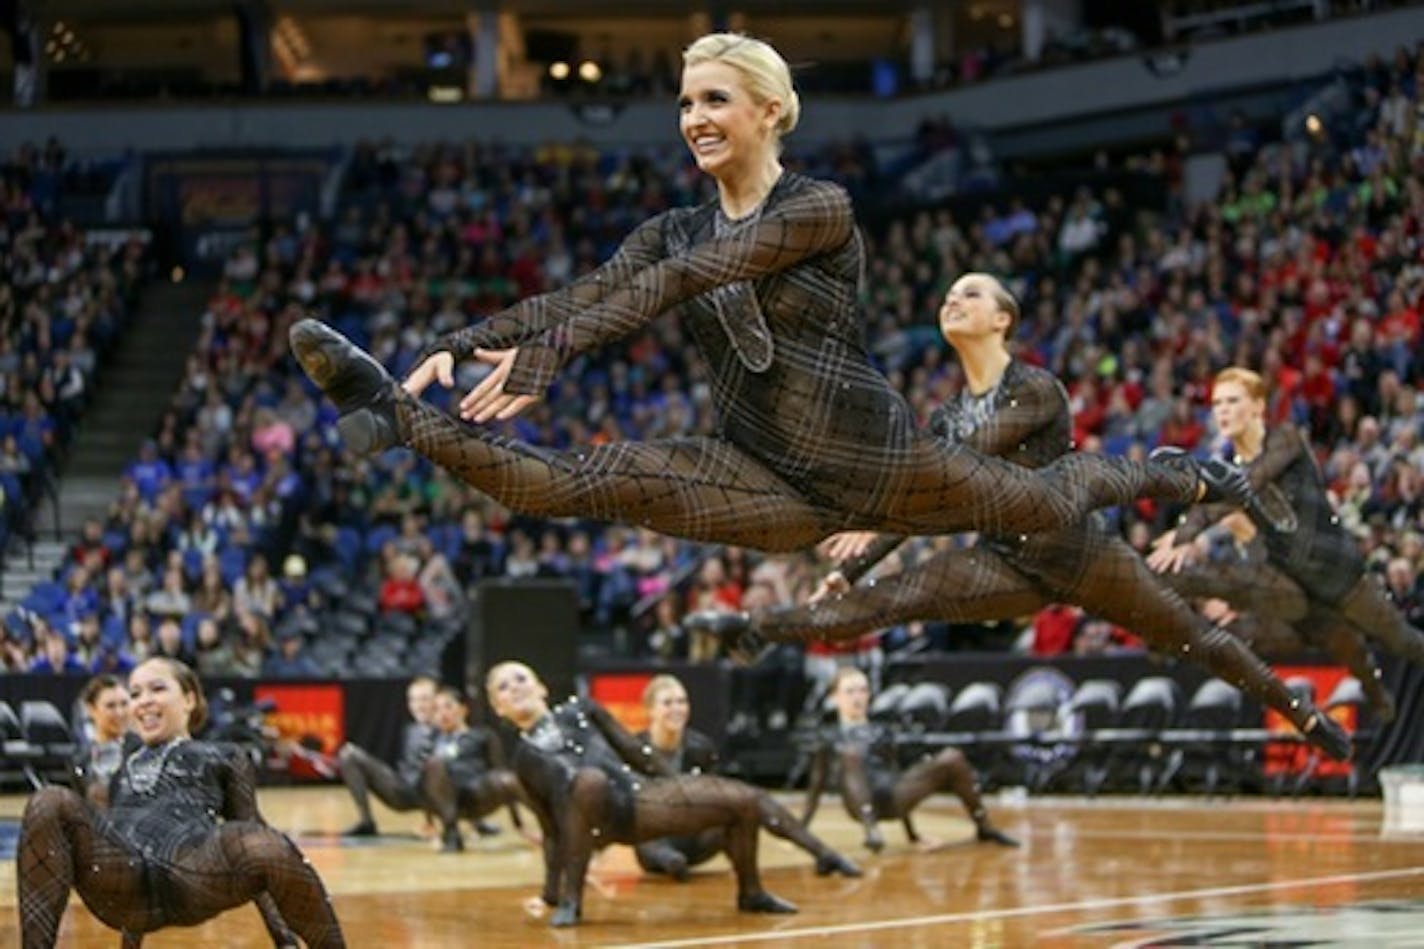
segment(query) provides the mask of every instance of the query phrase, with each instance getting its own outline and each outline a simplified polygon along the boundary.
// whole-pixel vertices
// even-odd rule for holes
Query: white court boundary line
[[[1364,882],[1424,875],[1424,866],[1264,883],[1219,887],[996,910],[965,912],[794,929],[659,941],[652,943],[619,944],[618,949],[665,949],[793,939],[939,925],[945,923],[1039,915],[1074,910],[1095,910],[1144,903],[1153,903],[1181,899],[1236,895],[1355,882]]]

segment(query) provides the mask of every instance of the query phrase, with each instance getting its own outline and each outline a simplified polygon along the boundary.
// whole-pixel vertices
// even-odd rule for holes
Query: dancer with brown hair
[[[1182,598],[1163,585],[1132,548],[1093,515],[1070,528],[1039,534],[986,533],[973,549],[945,551],[916,566],[876,582],[850,586],[905,539],[898,535],[843,534],[831,545],[837,553],[851,555],[809,605],[776,607],[751,613],[693,614],[685,622],[719,629],[735,653],[753,652],[765,641],[849,640],[884,627],[919,619],[983,622],[1025,616],[1056,602],[1068,602],[1140,633],[1155,649],[1196,662],[1280,712],[1311,740],[1337,759],[1349,756],[1349,738],[1332,720],[1295,695],[1241,642],[1198,616]],[[1071,449],[1071,421],[1066,393],[1053,375],[1013,358],[1006,344],[1019,316],[1017,302],[992,275],[964,274],[952,285],[939,312],[940,329],[961,360],[967,383],[965,390],[936,411],[931,428],[947,443],[964,443],[1030,468],[1049,464]]]
[[[697,834],[714,828],[720,830],[737,878],[736,908],[744,912],[793,913],[796,907],[764,890],[758,871],[758,831],[762,825],[764,792],[738,781],[714,775],[676,775],[599,705],[574,698],[550,709],[545,686],[528,666],[513,661],[496,664],[487,674],[487,693],[493,710],[519,731],[513,764],[542,828],[546,876],[541,899],[555,910],[550,922],[557,927],[576,925],[581,915],[583,885],[593,850],[612,843],[638,844],[657,839]],[[789,814],[781,827],[772,829],[789,839],[806,833]],[[846,873],[848,868],[838,864],[830,869]]]
[[[337,752],[337,765],[341,778],[350,793],[358,811],[358,821],[345,831],[343,836],[376,836],[378,831],[370,805],[370,794],[374,793],[381,802],[398,813],[425,808],[420,786],[423,770],[435,743],[436,729],[432,722],[438,681],[428,675],[416,675],[406,686],[407,708],[412,720],[403,728],[400,758],[394,768],[357,745],[347,742]]]
[[[508,806],[514,828],[524,829],[517,802],[527,803],[522,788],[513,772],[504,767],[498,738],[487,729],[471,727],[468,722],[469,704],[464,694],[454,687],[444,686],[435,693],[433,719],[437,732],[431,753],[424,766],[420,786],[425,802],[442,823],[442,852],[457,852],[465,849],[458,822],[463,817],[481,829],[482,819],[502,806]]]
[[[1020,843],[994,826],[980,797],[978,779],[963,752],[946,748],[902,771],[896,758],[894,737],[888,729],[870,722],[868,715],[870,696],[869,680],[861,670],[846,665],[837,670],[828,695],[837,712],[837,724],[823,732],[813,755],[803,823],[810,824],[825,789],[838,787],[847,813],[863,827],[865,847],[875,853],[883,849],[885,841],[878,827],[879,821],[900,819],[910,841],[923,849],[933,849],[939,842],[923,838],[914,827],[911,811],[933,793],[947,791],[959,797],[975,826],[977,840],[1016,848]]]
[[[688,726],[690,705],[685,687],[675,676],[662,674],[653,677],[644,689],[643,703],[649,714],[649,727],[635,736],[643,743],[643,755],[655,760],[671,774],[699,775],[716,773],[719,757],[711,738]],[[668,837],[637,844],[635,851],[640,866],[648,872],[668,875],[681,882],[687,880],[689,868],[707,861],[726,849],[725,828],[713,827],[696,834]],[[830,848],[793,818],[790,813],[769,795],[758,789],[762,827],[772,834],[783,837],[815,857],[817,874],[823,876],[835,872],[851,877],[861,876],[861,871],[852,861]]]
[[[1261,531],[1266,557],[1234,572],[1218,564],[1200,563],[1193,542],[1204,529],[1231,515],[1231,509],[1213,505],[1186,513],[1177,528],[1158,538],[1148,562],[1185,595],[1222,598],[1243,610],[1288,621],[1313,641],[1333,643],[1343,659],[1359,652],[1358,644],[1351,644],[1351,630],[1411,662],[1424,663],[1424,632],[1412,626],[1368,574],[1357,541],[1340,523],[1316,460],[1302,432],[1291,426],[1265,427],[1265,383],[1257,372],[1232,366],[1217,374],[1212,391],[1213,414],[1219,431],[1230,440],[1235,457],[1244,465],[1255,488],[1294,511],[1298,525],[1288,540],[1269,530]],[[1241,538],[1255,531],[1238,518],[1225,524]],[[1378,679],[1369,671],[1361,679],[1367,688]],[[1271,579],[1268,571],[1277,572],[1292,583]]]
[[[44,788],[34,794],[26,807],[19,838],[17,885],[22,945],[27,949],[54,946],[69,893],[76,890],[90,911],[106,924],[123,932],[125,946],[138,946],[144,933],[170,926],[192,926],[254,899],[269,898],[279,915],[309,946],[344,946],[341,930],[319,876],[290,840],[261,821],[251,769],[227,747],[189,738],[206,716],[206,702],[195,674],[178,661],[155,657],[135,667],[129,678],[134,727],[142,745],[125,758],[113,777],[110,810],[102,813],[69,788]]]
[[[92,724],[92,734],[79,745],[73,760],[72,787],[99,808],[107,807],[110,782],[130,748],[126,747],[126,739],[137,744],[137,738],[130,735],[130,699],[125,683],[113,674],[99,674],[87,682],[80,696]]]
[[[716,180],[719,198],[699,207],[670,210],[640,225],[605,266],[562,290],[530,299],[475,326],[439,339],[399,388],[373,359],[315,319],[300,321],[289,334],[301,366],[337,405],[345,444],[359,453],[405,444],[520,514],[546,517],[575,516],[642,525],[672,536],[777,551],[801,549],[837,531],[859,528],[917,533],[1039,531],[1072,525],[1094,508],[1150,497],[1185,502],[1211,497],[1245,504],[1251,499],[1240,472],[1220,461],[1199,465],[1188,458],[1148,463],[1071,453],[1038,472],[984,455],[967,444],[939,442],[917,428],[914,411],[869,360],[857,295],[865,258],[847,193],[838,186],[783,170],[780,139],[796,125],[800,105],[785,60],[762,41],[732,34],[710,34],[686,49],[679,104],[682,136],[700,168]],[[707,363],[720,426],[716,436],[614,443],[555,451],[468,425],[418,400],[431,383],[452,386],[455,361],[476,358],[492,370],[460,403],[461,418],[479,423],[512,418],[539,398],[560,370],[579,354],[633,333],[675,307]]]

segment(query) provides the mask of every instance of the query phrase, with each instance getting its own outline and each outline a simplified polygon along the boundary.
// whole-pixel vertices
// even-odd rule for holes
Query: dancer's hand
[[[419,397],[432,382],[439,382],[444,388],[451,388],[454,384],[453,370],[454,366],[454,356],[445,350],[433,354],[412,370],[402,384],[403,389],[412,396]]]
[[[876,539],[877,533],[870,531],[848,531],[835,534],[820,543],[819,548],[823,555],[837,561],[852,559],[865,553]]]
[[[491,366],[491,372],[474,387],[460,402],[460,416],[467,421],[483,423],[492,419],[502,421],[511,419],[539,400],[537,395],[515,395],[504,392],[504,387],[518,352],[517,348],[502,350],[476,349],[474,355],[476,359]]]
[[[1234,511],[1219,522],[1222,527],[1226,528],[1237,542],[1242,544],[1249,543],[1258,533],[1257,528],[1248,515],[1241,511]]]
[[[1196,560],[1196,547],[1192,544],[1188,543],[1175,546],[1164,546],[1155,548],[1148,556],[1146,561],[1149,567],[1159,573],[1177,573]]]
[[[830,573],[819,584],[808,599],[808,603],[817,603],[829,596],[844,593],[850,589],[850,585],[843,573],[838,570]]]
[[[1213,598],[1202,601],[1201,612],[1203,616],[1216,625],[1224,625],[1236,620],[1239,614],[1224,599]]]

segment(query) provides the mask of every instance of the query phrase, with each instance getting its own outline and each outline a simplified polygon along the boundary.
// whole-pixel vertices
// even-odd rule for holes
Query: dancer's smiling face
[[[700,169],[718,179],[732,178],[765,162],[775,154],[777,139],[775,129],[781,108],[779,100],[758,101],[737,68],[722,62],[711,60],[686,67],[683,73],[679,104],[681,133]]]
[[[95,727],[97,737],[102,741],[111,741],[121,736],[128,730],[130,717],[130,697],[127,689],[120,685],[115,685],[101,690],[88,705],[88,710]]]
[[[197,696],[184,690],[168,663],[161,660],[150,660],[139,665],[130,673],[129,682],[133,728],[142,741],[149,745],[161,744],[177,737],[188,735],[190,718],[197,704]]]
[[[938,315],[941,330],[947,340],[979,338],[1005,333],[1012,321],[1012,315],[1003,307],[999,297],[1002,289],[994,278],[985,274],[967,274],[955,281],[946,294]]]
[[[675,682],[670,682],[658,690],[649,707],[650,726],[655,730],[681,734],[686,727],[690,712],[690,705],[687,693],[683,686]]]

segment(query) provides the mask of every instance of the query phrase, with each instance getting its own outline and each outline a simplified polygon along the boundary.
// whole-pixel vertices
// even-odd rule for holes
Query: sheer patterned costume
[[[911,810],[933,793],[949,790],[959,798],[976,826],[976,838],[1014,846],[1018,843],[994,828],[980,797],[977,779],[966,757],[956,749],[945,749],[934,755],[927,755],[903,773],[898,766],[893,733],[882,725],[868,722],[851,725],[839,724],[822,729],[813,752],[803,823],[810,824],[825,789],[839,789],[847,813],[864,827],[867,846],[878,851],[884,843],[875,824],[882,820],[901,820],[911,842],[920,840],[911,818]]]
[[[1367,571],[1356,540],[1340,523],[1326,490],[1325,482],[1303,433],[1285,425],[1268,431],[1260,455],[1247,466],[1254,488],[1284,500],[1296,513],[1298,525],[1288,544],[1265,531],[1237,557],[1199,561],[1163,578],[1185,597],[1221,599],[1248,613],[1228,626],[1265,655],[1285,655],[1298,650],[1303,643],[1324,648],[1360,680],[1376,712],[1385,720],[1392,719],[1394,703],[1363,640],[1372,639],[1394,653],[1414,662],[1424,661],[1424,633],[1410,625]],[[1215,504],[1184,514],[1176,532],[1176,543],[1187,543],[1231,510]]]
[[[523,791],[514,773],[503,766],[503,757],[497,738],[485,728],[470,727],[458,732],[438,734],[423,768],[420,786],[426,804],[442,823],[448,841],[452,834],[458,839],[458,821],[461,817],[476,823],[502,806],[508,806],[514,827],[523,827],[516,803],[524,800]]]
[[[406,812],[426,807],[426,800],[420,789],[426,764],[435,745],[437,730],[433,725],[412,722],[403,729],[401,753],[394,769],[359,746],[347,742],[338,752],[338,767],[343,782],[351,794],[359,815],[357,829],[367,833],[375,833],[375,826],[369,800],[372,791],[387,807],[397,812]]]
[[[121,738],[105,742],[90,741],[80,746],[71,760],[70,787],[100,808],[108,807],[108,796],[112,779],[128,754],[138,749],[139,739],[133,733],[125,733]]]
[[[768,894],[761,885],[757,861],[758,829],[762,825],[764,792],[737,781],[713,775],[676,775],[652,753],[652,749],[623,728],[599,704],[570,697],[521,734],[513,756],[515,769],[543,830],[546,873],[543,900],[556,908],[553,925],[572,925],[580,918],[583,883],[593,850],[611,843],[637,844],[662,838],[686,836],[717,828],[736,874],[738,908],[753,911],[789,911],[793,908]],[[788,816],[779,828],[788,839],[797,839],[800,826]]]
[[[1255,490],[1281,496],[1296,514],[1298,525],[1294,533],[1283,537],[1270,531],[1262,531],[1267,563],[1305,591],[1306,601],[1303,605],[1277,582],[1260,588],[1277,593],[1276,602],[1262,602],[1262,590],[1242,587],[1241,581],[1219,576],[1221,568],[1209,563],[1186,569],[1172,581],[1196,596],[1219,596],[1238,606],[1289,621],[1313,636],[1326,637],[1342,621],[1391,652],[1413,662],[1424,663],[1424,633],[1409,624],[1375,579],[1369,576],[1356,539],[1340,523],[1327,492],[1324,479],[1303,432],[1286,425],[1268,430],[1261,452],[1246,468]],[[1186,513],[1177,529],[1177,543],[1186,543],[1229,511],[1216,504]],[[1242,595],[1255,596],[1254,605],[1242,606]],[[1224,588],[1236,591],[1231,595],[1206,591]],[[1259,583],[1255,574],[1246,582]]]
[[[69,788],[48,787],[35,793],[27,804],[18,845],[18,891],[22,943],[25,948],[53,946],[70,891],[75,889],[91,912],[106,924],[124,932],[126,945],[137,946],[141,934],[169,926],[191,926],[259,897],[273,939],[287,944],[279,927],[283,919],[309,946],[344,946],[341,930],[319,877],[290,839],[261,821],[250,763],[228,746],[178,738],[160,747],[141,746],[128,755],[112,779],[109,810],[102,813]]]
[[[713,827],[696,834],[662,838],[638,844],[634,851],[643,870],[684,879],[689,868],[708,861],[726,849],[725,831],[720,827]],[[688,727],[683,733],[682,746],[670,753],[653,745],[649,732],[643,731],[636,735],[644,761],[654,760],[656,764],[644,765],[642,769],[653,773],[683,774],[692,776],[716,774],[720,758],[710,737]],[[838,870],[858,875],[859,870],[846,862],[836,865],[833,861],[844,860],[796,821],[789,812],[764,792],[760,792],[761,825],[771,833],[789,840],[816,858],[818,872],[823,874]]]
[[[1205,621],[1178,595],[1166,587],[1127,543],[1107,529],[1100,515],[1092,514],[1071,528],[1036,534],[986,534],[972,549],[947,551],[892,576],[859,585],[844,594],[803,606],[773,608],[752,615],[752,628],[766,638],[779,641],[850,640],[870,631],[919,619],[940,619],[963,623],[995,621],[1031,614],[1055,602],[1068,602],[1139,633],[1159,650],[1191,659],[1276,709],[1303,730],[1314,710],[1292,696],[1281,681],[1240,641]],[[1066,394],[1055,376],[1013,359],[996,386],[978,397],[965,390],[935,412],[931,428],[947,444],[967,444],[986,455],[996,455],[1028,468],[1046,465],[1071,449],[1071,420]],[[843,572],[852,584],[904,539],[890,535],[877,539],[865,555],[843,565]]]
[[[966,443],[939,443],[917,429],[914,412],[869,361],[857,298],[864,253],[846,193],[838,186],[785,172],[756,213],[738,221],[727,220],[716,203],[664,212],[638,227],[608,263],[566,288],[531,299],[433,344],[427,352],[448,351],[461,360],[482,349],[519,348],[504,392],[539,395],[578,354],[631,334],[668,309],[681,306],[684,326],[707,362],[720,429],[716,436],[615,443],[563,451],[542,448],[467,425],[397,390],[394,411],[399,440],[517,512],[542,517],[577,516],[636,524],[685,538],[777,551],[799,550],[836,531],[854,527],[934,534],[963,530],[1038,531],[1073,525],[1092,509],[1148,496],[1179,501],[1195,500],[1200,478],[1190,467],[1070,454],[1038,472],[980,454]],[[324,374],[318,360],[303,360],[316,379]]]

